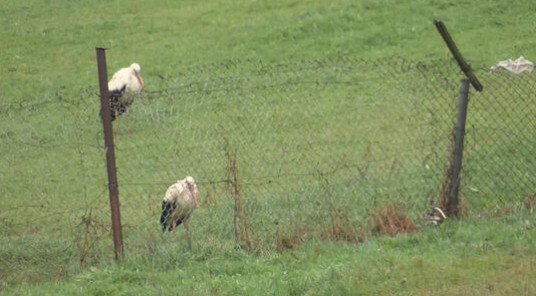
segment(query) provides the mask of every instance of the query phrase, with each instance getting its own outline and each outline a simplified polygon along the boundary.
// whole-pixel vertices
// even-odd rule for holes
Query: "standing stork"
[[[173,230],[173,242],[176,238],[176,227],[182,223],[185,229],[186,238],[189,243],[189,231],[187,221],[190,216],[198,204],[197,197],[197,187],[193,177],[187,176],[184,180],[179,180],[168,188],[162,203],[162,213],[160,219],[163,233],[167,227],[168,231]]]
[[[110,94],[111,120],[113,121],[125,112],[127,134],[130,134],[128,120],[128,108],[133,102],[135,97],[139,95],[143,91],[144,87],[143,79],[140,75],[141,68],[139,64],[133,63],[127,68],[122,68],[116,72],[108,83],[108,87]],[[117,122],[115,135],[118,139],[118,124]]]

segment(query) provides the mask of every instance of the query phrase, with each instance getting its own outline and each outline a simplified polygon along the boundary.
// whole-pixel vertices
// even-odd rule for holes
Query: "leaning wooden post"
[[[456,45],[443,22],[435,19],[434,24],[442,37],[466,78],[462,80],[458,109],[458,114],[455,128],[454,145],[451,163],[448,171],[450,172],[450,183],[448,188],[444,188],[447,193],[445,195],[447,199],[445,203],[447,214],[449,216],[458,216],[458,204],[459,200],[458,196],[460,183],[460,178],[462,167],[463,145],[464,141],[466,117],[467,111],[469,87],[469,81],[477,91],[481,92],[483,87],[469,65],[465,60]]]
[[[110,205],[111,211],[111,219],[115,258],[118,262],[122,257],[123,252],[122,233],[120,218],[120,214],[118,194],[118,186],[116,172],[114,148],[111,116],[110,109],[110,97],[107,80],[107,75],[105,53],[105,48],[96,48],[96,54],[97,62],[101,104],[101,115],[103,126],[105,148],[107,168]]]
[[[467,110],[469,94],[469,80],[464,78],[461,82],[457,121],[455,126],[454,141],[454,145],[451,164],[450,187],[448,199],[446,205],[447,209],[446,209],[449,216],[458,216],[458,196],[460,181],[460,176],[462,168],[462,164],[464,141],[465,130]]]
[[[438,31],[442,37],[450,51],[453,56],[457,62],[460,68],[476,90],[480,92],[484,89],[483,88],[478,79],[474,74],[469,64],[465,60],[461,54],[455,43],[443,22],[435,19],[434,23]]]

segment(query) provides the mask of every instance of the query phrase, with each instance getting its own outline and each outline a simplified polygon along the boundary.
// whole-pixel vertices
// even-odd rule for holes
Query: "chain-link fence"
[[[334,216],[345,217],[338,222],[356,225],[367,223],[371,209],[398,200],[412,217],[420,217],[432,201],[437,201],[451,156],[452,134],[462,75],[454,61],[446,60],[414,62],[399,58],[364,60],[341,56],[333,58],[285,63],[269,63],[253,60],[237,60],[183,69],[174,77],[164,77],[144,68],[147,91],[130,108],[131,135],[125,135],[125,118],[118,119],[120,137],[115,143],[122,222],[127,226],[126,237],[158,231],[159,206],[167,186],[187,175],[194,176],[199,186],[201,204],[191,221],[192,228],[210,234],[211,240],[223,240],[233,237],[233,202],[237,195],[229,186],[237,188],[254,238],[259,243],[268,242],[285,224],[308,228],[303,233],[334,227]],[[2,232],[8,234],[37,231],[58,233],[90,226],[88,217],[105,225],[97,235],[106,235],[109,224],[109,207],[98,91],[98,87],[81,89],[77,98],[65,98],[61,89],[42,98],[1,105],[1,201],[0,220]],[[461,197],[472,211],[518,201],[525,195],[533,195],[536,179],[532,173],[535,163],[535,123],[534,74],[489,73],[482,69],[476,72],[484,87],[483,93],[470,92]],[[232,185],[231,175],[238,178]]]
[[[535,78],[534,74],[522,73],[518,75],[505,71],[497,73],[483,72],[479,74],[485,89],[482,93],[472,92],[469,101],[466,132],[466,146],[464,157],[464,170],[462,180],[464,199],[472,209],[479,209],[483,206],[500,206],[522,201],[526,196],[533,200],[536,189],[536,157],[533,150],[536,145],[536,137],[533,132],[536,128],[535,114],[536,114]]]

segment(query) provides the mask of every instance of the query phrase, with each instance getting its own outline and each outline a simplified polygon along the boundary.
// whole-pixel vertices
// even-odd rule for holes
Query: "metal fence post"
[[[110,96],[108,88],[105,52],[105,48],[96,48],[96,54],[98,70],[101,105],[101,115],[103,126],[105,148],[107,167],[110,205],[111,211],[111,219],[115,259],[120,261],[123,253],[122,232],[120,218],[120,214],[118,194],[118,186],[116,172],[114,148],[112,128],[112,123],[110,111]]]
[[[464,142],[465,129],[469,90],[469,80],[464,78],[461,82],[458,110],[457,121],[455,126],[454,145],[452,157],[450,181],[450,190],[447,203],[447,211],[450,216],[458,216],[458,197],[460,181],[460,175],[462,168],[462,162]]]

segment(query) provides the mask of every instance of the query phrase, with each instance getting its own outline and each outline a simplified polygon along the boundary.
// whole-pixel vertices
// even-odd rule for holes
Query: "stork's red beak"
[[[138,80],[141,86],[142,90],[144,90],[144,83],[142,78],[140,74],[138,73],[136,73],[136,77]]]
[[[196,194],[195,185],[191,184],[188,184],[188,188],[190,191],[194,200],[195,205],[197,206],[198,204],[198,202]]]

